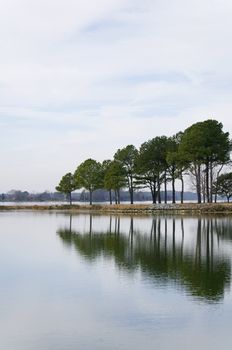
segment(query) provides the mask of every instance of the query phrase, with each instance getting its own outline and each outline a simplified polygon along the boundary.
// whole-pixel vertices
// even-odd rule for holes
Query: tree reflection
[[[220,241],[227,239],[231,240],[232,232],[228,228],[229,226],[232,230],[232,223],[228,226],[228,221],[221,221],[224,219],[200,218],[194,220],[194,228],[187,230],[188,236],[186,240],[185,223],[189,219],[181,218],[155,217],[151,219],[151,223],[150,230],[142,230],[137,228],[133,217],[129,218],[129,229],[126,233],[120,227],[121,218],[118,216],[109,216],[109,227],[102,232],[95,231],[93,216],[89,214],[89,229],[88,234],[84,233],[79,230],[75,230],[72,226],[72,217],[70,216],[69,227],[57,231],[58,235],[66,245],[74,247],[78,252],[87,259],[93,261],[102,256],[114,259],[118,267],[126,270],[131,273],[140,268],[144,277],[149,278],[155,282],[163,285],[167,283],[173,283],[186,288],[193,296],[202,298],[208,301],[217,301],[223,298],[226,287],[230,285],[231,264],[228,256],[220,250]]]

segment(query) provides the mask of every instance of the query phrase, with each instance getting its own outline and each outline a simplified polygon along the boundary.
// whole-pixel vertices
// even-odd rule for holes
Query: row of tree
[[[232,173],[221,174],[223,167],[230,164],[231,143],[228,132],[224,132],[222,123],[210,119],[202,122],[195,123],[184,131],[176,134],[171,137],[163,136],[158,136],[143,143],[138,150],[133,144],[117,150],[112,160],[105,160],[101,163],[91,158],[86,160],[79,165],[74,173],[68,173],[63,176],[56,190],[68,195],[71,203],[71,193],[77,189],[83,188],[89,191],[90,195],[90,204],[92,204],[92,194],[97,189],[103,188],[109,191],[109,200],[112,204],[112,193],[114,192],[115,203],[120,203],[120,190],[124,188],[128,188],[130,195],[131,205],[134,201],[134,193],[136,189],[149,188],[152,195],[153,203],[161,203],[161,189],[164,193],[164,202],[167,203],[167,186],[170,181],[172,189],[172,202],[176,203],[175,186],[178,179],[181,183],[181,202],[183,202],[185,175],[189,175],[197,193],[198,203],[205,202],[211,203],[213,200],[217,201],[217,194],[226,195],[228,199],[232,196]],[[223,188],[226,179],[226,194]]]

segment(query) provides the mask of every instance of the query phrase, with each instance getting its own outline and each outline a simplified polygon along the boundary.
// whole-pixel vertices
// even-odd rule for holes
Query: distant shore
[[[175,214],[188,213],[200,214],[203,213],[216,213],[227,214],[232,213],[232,203],[205,203],[199,204],[195,203],[173,204],[165,204],[126,204],[114,205],[105,204],[83,205],[78,205],[74,204],[72,205],[64,204],[56,205],[58,204],[50,205],[52,204],[36,205],[19,205],[0,205],[0,211],[58,211],[83,212],[95,212],[109,214],[113,213],[117,214],[142,214],[165,213]]]

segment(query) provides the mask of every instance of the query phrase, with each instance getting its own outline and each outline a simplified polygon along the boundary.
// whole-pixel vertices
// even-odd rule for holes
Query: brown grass
[[[201,204],[193,203],[186,203],[182,204],[155,204],[157,205],[149,204],[120,204],[114,205],[105,204],[83,205],[77,205],[75,204],[71,206],[67,204],[55,205],[20,205],[8,206],[0,205],[0,211],[13,211],[17,210],[36,211],[63,211],[88,212],[111,213],[131,213],[135,214],[140,213],[156,213],[160,212],[177,213],[187,212],[202,213],[232,213],[232,203],[205,203]]]

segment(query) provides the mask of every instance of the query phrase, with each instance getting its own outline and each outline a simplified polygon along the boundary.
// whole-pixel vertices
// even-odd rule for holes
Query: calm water
[[[59,213],[0,212],[0,350],[98,350],[176,349],[180,350],[213,349],[231,350],[232,336],[231,326],[232,320],[231,266],[232,260],[232,218],[214,217],[203,218],[193,217],[155,217],[135,218],[111,216],[67,215]]]

